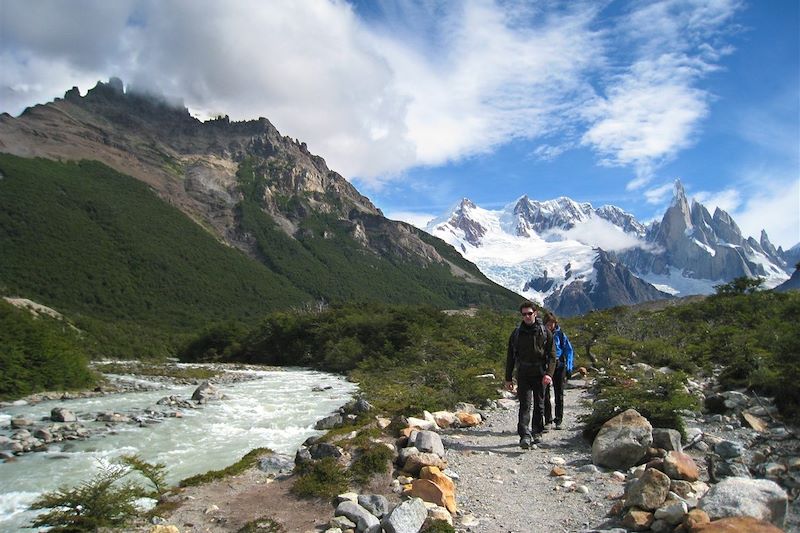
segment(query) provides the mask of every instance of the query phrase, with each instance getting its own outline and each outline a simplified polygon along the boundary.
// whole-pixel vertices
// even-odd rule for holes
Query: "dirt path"
[[[548,431],[536,449],[524,451],[519,448],[516,431],[517,407],[491,411],[489,420],[481,426],[467,430],[450,430],[443,434],[449,468],[460,477],[456,482],[458,511],[455,524],[457,530],[484,533],[529,533],[533,531],[572,532],[604,526],[606,514],[613,503],[609,498],[623,494],[624,482],[613,480],[610,474],[595,472],[591,465],[591,447],[581,437],[577,416],[590,410],[584,403],[588,396],[583,386],[576,387],[570,382],[565,394],[565,429]],[[568,477],[552,477],[550,473],[555,464],[562,461]],[[572,488],[563,488],[565,481],[575,482]],[[581,485],[589,491],[582,493]]]

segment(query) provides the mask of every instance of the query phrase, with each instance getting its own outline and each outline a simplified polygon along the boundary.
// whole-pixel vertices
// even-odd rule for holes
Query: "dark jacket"
[[[541,319],[537,317],[532,325],[528,326],[523,322],[513,331],[508,341],[505,380],[511,381],[515,367],[519,371],[529,372],[540,375],[546,374],[552,376],[556,367],[556,360],[553,336],[542,323]]]

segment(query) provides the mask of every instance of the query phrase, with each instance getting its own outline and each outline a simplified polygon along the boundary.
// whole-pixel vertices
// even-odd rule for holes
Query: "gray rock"
[[[274,454],[267,457],[261,458],[258,463],[258,468],[262,471],[269,473],[280,474],[282,475],[291,473],[294,468],[294,461],[289,455]]]
[[[356,529],[356,524],[345,516],[335,516],[329,523],[329,528],[337,528],[341,530]]]
[[[357,531],[362,532],[375,532],[379,531],[380,525],[379,519],[364,508],[358,504],[350,501],[344,501],[337,506],[335,512],[335,516],[344,516],[356,524]]]
[[[343,415],[336,413],[325,417],[315,423],[315,429],[320,430],[327,430],[332,429],[343,424]]]
[[[386,533],[417,533],[424,523],[427,516],[427,510],[423,502],[420,498],[411,498],[398,506],[386,517],[381,521],[381,525]]]
[[[224,394],[215,386],[208,381],[205,381],[196,388],[191,398],[194,401],[198,403],[206,403],[210,400],[221,400],[225,398]]]
[[[652,430],[653,442],[653,447],[660,448],[670,451],[681,451],[682,449],[680,432],[676,430],[668,428],[655,428]]]
[[[310,446],[308,449],[312,459],[317,460],[328,457],[338,458],[342,456],[342,450],[338,446],[328,443],[317,443]]]
[[[645,455],[652,442],[652,427],[649,422],[635,410],[629,409],[606,422],[603,426],[592,444],[592,460],[595,465],[619,469],[625,469],[638,463]]]
[[[714,449],[716,453],[720,456],[725,459],[740,457],[743,453],[743,449],[741,445],[732,441],[724,440],[715,444]]]
[[[382,519],[389,511],[389,503],[387,498],[382,495],[358,495],[358,504],[367,510],[375,516]]]
[[[746,466],[737,460],[726,460],[715,454],[709,454],[707,458],[709,475],[712,481],[717,482],[730,477],[739,477],[750,478],[750,473]]]
[[[444,457],[445,453],[444,447],[439,434],[433,431],[420,431],[416,433],[416,437],[413,444],[419,451],[435,453],[441,457]]]
[[[56,407],[51,410],[50,420],[57,422],[77,422],[77,417],[73,412],[68,409],[61,407]]]
[[[783,528],[788,506],[788,498],[786,492],[774,482],[769,480],[731,477],[723,480],[711,487],[704,497],[699,500],[698,507],[706,511],[712,520],[735,516],[748,516],[761,520],[767,521],[779,527]]]
[[[27,418],[21,417],[11,418],[10,424],[12,429],[27,427],[33,426],[34,422]]]

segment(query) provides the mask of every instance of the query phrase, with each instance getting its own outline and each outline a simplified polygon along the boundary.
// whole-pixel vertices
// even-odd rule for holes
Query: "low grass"
[[[268,448],[255,448],[248,453],[235,463],[221,470],[215,470],[193,476],[185,479],[179,482],[179,487],[187,487],[200,485],[204,484],[231,476],[237,475],[256,465],[259,458],[263,456],[274,452]]]

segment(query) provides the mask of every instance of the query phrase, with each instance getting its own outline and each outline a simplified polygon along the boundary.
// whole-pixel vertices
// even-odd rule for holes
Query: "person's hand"
[[[545,374],[542,379],[542,384],[545,386],[551,385],[552,384],[552,380],[551,376]]]

